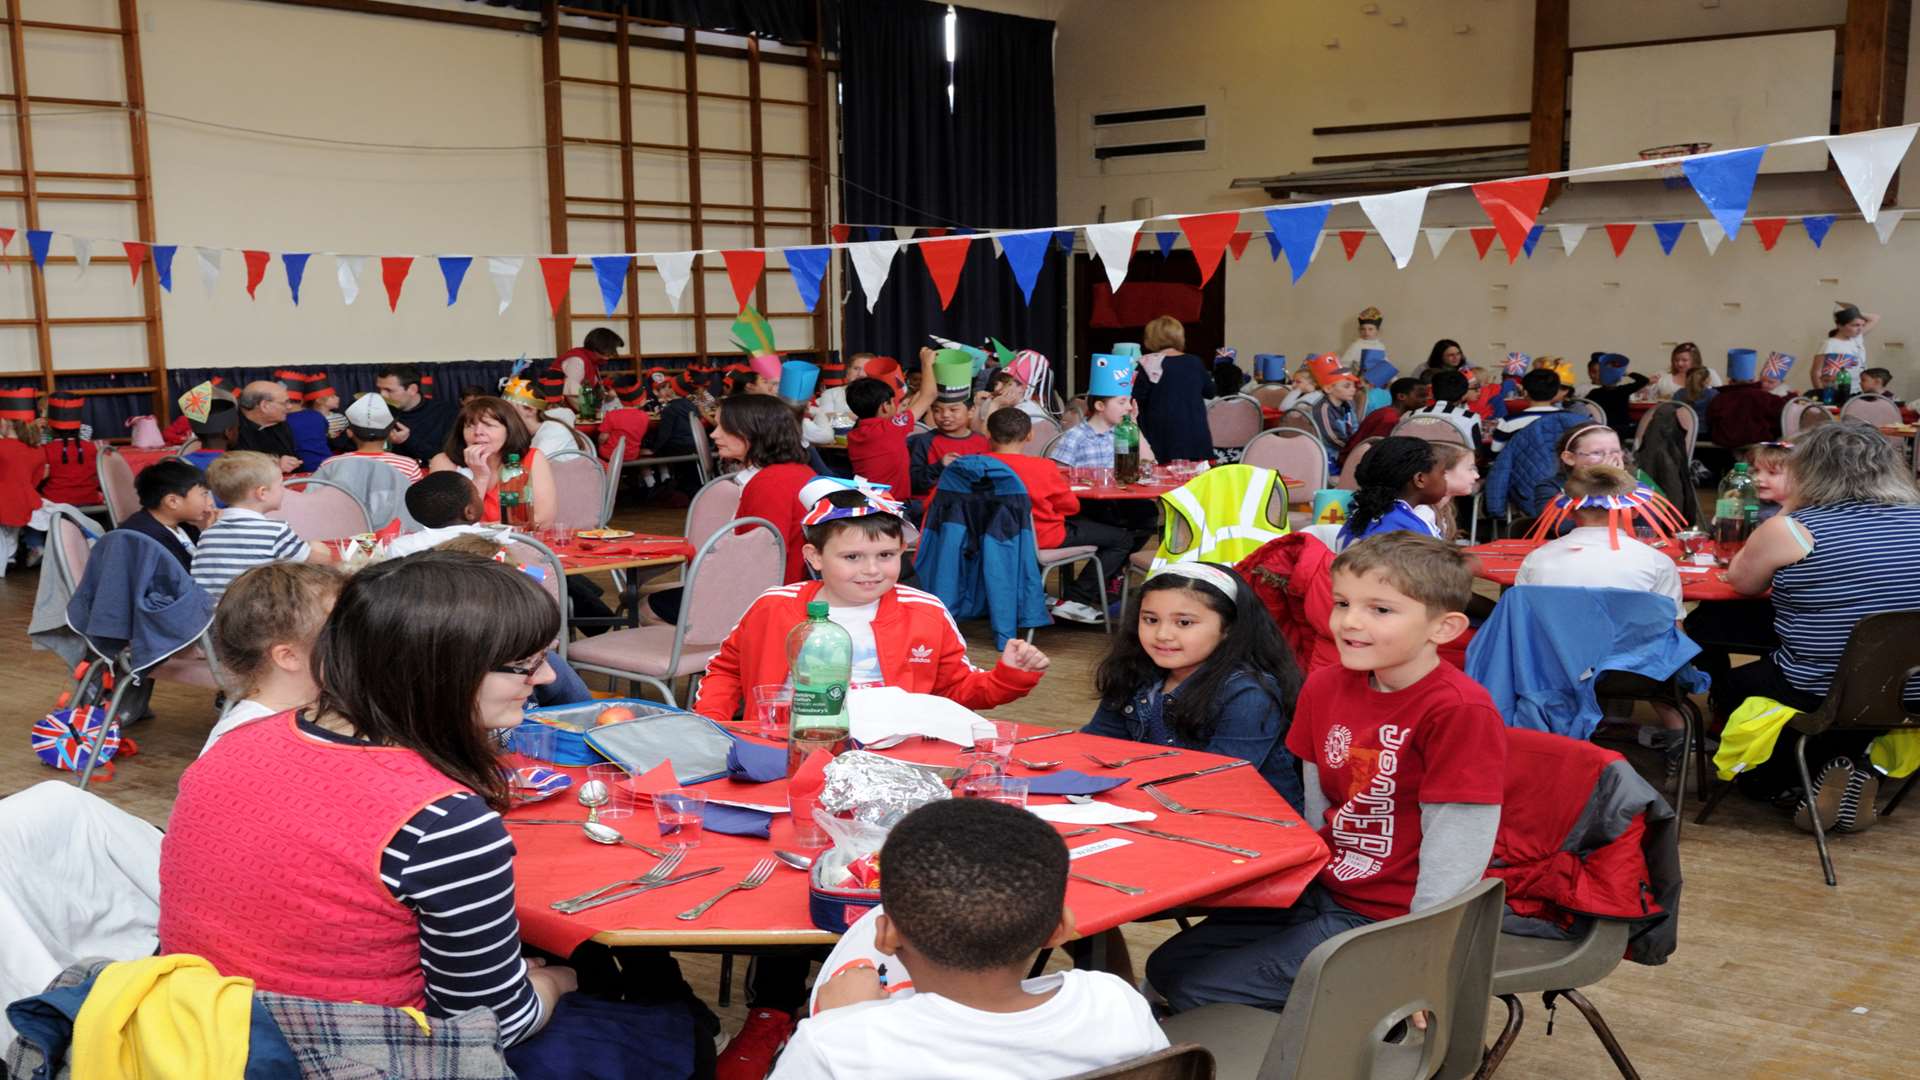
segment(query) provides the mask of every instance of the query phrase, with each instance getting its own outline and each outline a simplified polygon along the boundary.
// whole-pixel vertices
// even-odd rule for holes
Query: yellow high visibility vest
[[[1272,539],[1287,534],[1285,483],[1274,470],[1241,464],[1214,467],[1178,489],[1160,497],[1165,511],[1162,542],[1152,566],[1156,569],[1174,562],[1205,561],[1233,565]],[[1281,520],[1277,525],[1268,516],[1276,496]]]

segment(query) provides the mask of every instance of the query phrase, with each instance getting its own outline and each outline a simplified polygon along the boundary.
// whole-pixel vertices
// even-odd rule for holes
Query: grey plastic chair
[[[1563,997],[1578,1009],[1608,1052],[1623,1078],[1639,1080],[1639,1076],[1598,1010],[1577,988],[1599,983],[1619,965],[1627,947],[1633,924],[1618,920],[1594,918],[1584,936],[1569,940],[1546,939],[1502,933],[1498,938],[1491,992],[1507,1006],[1508,1016],[1502,1031],[1488,1051],[1475,1080],[1491,1078],[1520,1032],[1524,1017],[1519,994],[1542,992],[1544,1005],[1551,1013],[1557,997]]]
[[[1177,1015],[1162,1024],[1172,1042],[1196,1042],[1212,1051],[1224,1080],[1369,1080],[1374,1077],[1467,1078],[1480,1067],[1496,947],[1504,906],[1504,882],[1487,878],[1455,898],[1427,910],[1340,933],[1315,948],[1303,963],[1285,1008],[1278,1013],[1238,1004],[1209,1005]],[[1434,1014],[1425,1033],[1407,1026],[1396,1042],[1385,1041],[1403,1021],[1422,1009]]]

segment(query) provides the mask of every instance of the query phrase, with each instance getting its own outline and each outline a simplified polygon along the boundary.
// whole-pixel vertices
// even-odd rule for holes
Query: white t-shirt
[[[1515,584],[1592,588],[1616,588],[1664,594],[1673,600],[1676,620],[1685,616],[1680,578],[1674,560],[1635,538],[1626,530],[1619,532],[1619,550],[1611,548],[1608,526],[1583,526],[1541,546],[1528,555],[1517,572]]]
[[[285,710],[275,709],[253,700],[248,699],[235,702],[218,721],[210,733],[199,754],[205,755],[221,737],[246,724],[278,713]]]
[[[1685,376],[1675,376],[1670,370],[1660,374],[1644,392],[1651,394],[1653,399],[1663,401],[1672,399],[1676,394],[1685,388]],[[1708,368],[1708,383],[1710,388],[1719,388],[1723,381],[1718,371]]]
[[[580,446],[569,423],[573,415],[571,410],[548,410],[549,419],[543,420],[532,436],[531,446],[549,459],[562,452],[579,452]]]
[[[1349,370],[1357,370],[1362,361],[1362,352],[1369,350],[1377,350],[1387,354],[1387,345],[1380,339],[1367,340],[1356,338],[1343,352],[1341,359],[1342,366]]]
[[[850,688],[884,685],[872,623],[877,613],[878,601],[864,605],[849,607],[833,606],[829,608],[829,619],[847,631],[852,641],[852,660]]]
[[[970,1008],[931,992],[832,1009],[802,1021],[772,1072],[772,1080],[896,1080],[907,1075],[922,1080],[1052,1080],[1103,1067],[1165,1048],[1169,1044],[1144,998],[1124,981],[1108,973],[1072,970],[1025,981],[1022,988],[1036,995],[1058,988],[1050,998],[1018,1013],[992,1013]]]
[[[1821,350],[1823,354],[1836,354],[1850,357],[1843,369],[1849,372],[1851,380],[1857,387],[1860,371],[1867,366],[1866,352],[1863,334],[1847,339],[1829,336]],[[1816,358],[1816,363],[1821,362]]]

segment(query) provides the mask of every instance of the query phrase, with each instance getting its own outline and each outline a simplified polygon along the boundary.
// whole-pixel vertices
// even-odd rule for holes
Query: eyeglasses
[[[1589,451],[1574,451],[1574,456],[1584,460],[1604,460],[1610,458],[1623,458],[1624,454],[1622,450],[1591,450]]]
[[[543,653],[538,658],[514,664],[503,664],[492,667],[490,672],[515,676],[523,679],[530,678],[547,665],[547,656]]]

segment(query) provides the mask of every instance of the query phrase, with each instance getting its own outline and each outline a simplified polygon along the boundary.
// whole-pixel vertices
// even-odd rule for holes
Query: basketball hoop
[[[1652,169],[1668,188],[1680,188],[1686,184],[1682,163],[1678,159],[1710,150],[1712,144],[1708,142],[1691,142],[1659,146],[1640,150],[1637,154],[1642,161],[1653,162]]]

